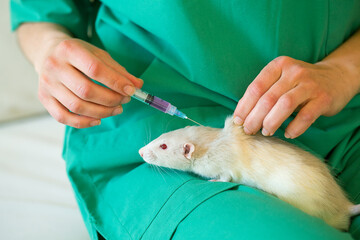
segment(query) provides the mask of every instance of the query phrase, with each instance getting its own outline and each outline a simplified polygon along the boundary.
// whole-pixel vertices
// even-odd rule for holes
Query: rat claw
[[[214,182],[223,182],[219,179],[212,179],[210,180],[207,181]]]

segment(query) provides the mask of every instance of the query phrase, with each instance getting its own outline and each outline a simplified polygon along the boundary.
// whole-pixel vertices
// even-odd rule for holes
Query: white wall
[[[9,0],[0,0],[0,123],[6,121],[34,115],[46,112],[37,98],[37,76],[31,64],[24,57],[17,43],[15,34],[11,32],[10,28],[9,7]]]

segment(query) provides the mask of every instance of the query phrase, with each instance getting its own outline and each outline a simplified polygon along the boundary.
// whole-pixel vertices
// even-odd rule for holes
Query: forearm
[[[343,77],[340,81],[345,81],[348,87],[350,92],[354,95],[360,92],[360,28],[358,31],[353,35],[344,43],[320,62],[321,63],[330,64],[338,68],[341,72]]]
[[[61,26],[56,24],[50,23],[40,22],[42,23],[25,23],[20,26],[17,31],[17,35],[20,46],[23,51],[25,55],[34,66],[37,72],[39,72],[39,68],[44,60],[48,54],[48,50],[59,42],[65,39],[71,38],[71,34],[68,30]]]

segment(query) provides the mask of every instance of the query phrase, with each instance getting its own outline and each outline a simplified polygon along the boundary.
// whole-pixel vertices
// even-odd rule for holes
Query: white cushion
[[[61,157],[63,132],[64,127],[49,116],[34,118],[0,125],[0,219],[1,239],[24,240],[40,239],[63,240],[75,240],[90,239],[77,206],[74,195],[66,174],[64,161]]]

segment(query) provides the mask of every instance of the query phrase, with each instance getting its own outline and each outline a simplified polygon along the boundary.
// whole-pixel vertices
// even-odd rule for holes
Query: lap
[[[221,192],[204,202],[191,212],[178,226],[173,236],[173,240],[182,239],[245,239],[249,240],[254,239],[326,239],[330,240],[351,239],[350,234],[339,231],[329,226],[321,220],[308,215],[286,203],[270,195],[258,190],[249,188],[241,185],[238,189],[229,190]]]
[[[97,230],[107,238],[128,239],[169,239],[173,233],[173,239],[213,239],[217,238],[236,239],[267,239],[273,236],[280,239],[351,239],[350,234],[340,232],[326,224],[321,220],[310,216],[270,195],[257,190],[242,186],[237,189],[228,183],[209,183],[184,173],[167,170],[161,174],[146,164],[141,165],[129,171],[130,166],[120,161],[114,161],[115,157],[104,157],[104,153],[113,156],[108,152],[114,151],[119,152],[112,144],[107,144],[92,146],[96,142],[94,137],[87,142],[80,160],[68,161],[68,171],[74,185],[83,191],[76,192],[84,209],[91,209],[88,226],[92,232]],[[356,185],[352,184],[357,161],[355,153],[349,154],[348,167],[344,168],[339,177],[345,190],[355,199],[358,192]],[[359,226],[359,217],[353,221],[353,226]],[[108,168],[105,175],[104,168]],[[353,163],[355,167],[349,167]],[[220,188],[218,184],[224,184]],[[114,136],[119,133],[115,131]],[[117,139],[111,137],[107,139]],[[352,227],[350,231],[354,232]]]

